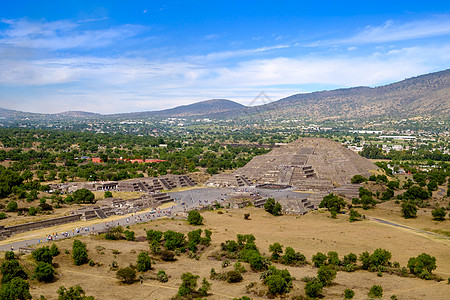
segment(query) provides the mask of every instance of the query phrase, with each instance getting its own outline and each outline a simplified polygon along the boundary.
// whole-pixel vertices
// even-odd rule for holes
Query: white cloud
[[[59,92],[50,87],[45,95],[32,96],[38,101],[33,106],[19,99],[13,104],[17,107],[24,104],[29,111],[32,107],[37,111],[47,110],[58,111],[72,109],[78,109],[105,113],[161,109],[211,98],[227,98],[247,104],[263,89],[273,100],[296,93],[313,91],[308,86],[318,85],[340,87],[346,87],[364,85],[379,85],[438,70],[442,64],[450,64],[450,45],[442,47],[417,47],[397,49],[364,56],[347,56],[343,57],[313,56],[292,58],[282,57],[270,59],[250,59],[228,67],[201,64],[190,60],[181,60],[168,62],[154,61],[146,59],[81,57],[37,60],[21,65],[3,61],[0,70],[0,85],[12,86],[35,85],[45,89],[47,85],[64,84],[63,92]],[[0,106],[12,107],[3,97]],[[44,106],[41,101],[54,104]]]
[[[107,46],[119,41],[135,36],[143,30],[143,26],[129,24],[100,30],[86,30],[80,29],[80,22],[63,21],[45,22],[33,22],[23,19],[16,20],[1,20],[10,26],[7,29],[0,32],[0,44],[6,45],[10,47],[14,47],[38,49],[61,50],[79,48],[89,49]]]
[[[357,34],[351,37],[337,41],[333,41],[332,43],[363,44],[368,43],[379,43],[399,41],[440,36],[449,35],[450,33],[450,16],[446,16],[430,20],[417,21],[400,24],[390,19],[380,26],[368,26],[363,30]]]

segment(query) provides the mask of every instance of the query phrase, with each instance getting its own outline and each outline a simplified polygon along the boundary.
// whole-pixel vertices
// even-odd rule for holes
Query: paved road
[[[153,213],[137,213],[132,216],[125,217],[112,221],[107,219],[94,225],[72,229],[66,232],[50,232],[46,235],[41,237],[0,245],[0,251],[18,250],[21,247],[25,247],[39,244],[74,236],[85,235],[105,230],[105,229],[119,225],[124,226],[155,220],[159,218],[176,216],[177,213],[190,211],[203,205],[207,205],[215,202],[222,203],[229,198],[238,195],[243,195],[249,193],[265,197],[300,199],[304,199],[310,194],[304,193],[300,193],[294,192],[292,188],[288,189],[276,190],[264,189],[252,187],[247,187],[238,189],[224,188],[216,188],[212,187],[208,188],[192,189],[184,191],[168,193],[175,202],[177,204],[171,207],[159,210]]]
[[[371,217],[368,218],[377,222],[385,224],[396,227],[407,229],[427,234],[436,236],[447,239],[450,239],[450,237],[435,233],[423,230],[417,229],[410,227],[402,225],[385,220],[377,218]]]

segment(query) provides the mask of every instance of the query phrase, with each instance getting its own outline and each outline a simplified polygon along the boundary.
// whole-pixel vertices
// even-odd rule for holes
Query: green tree
[[[0,290],[0,299],[5,300],[14,300],[18,299],[23,300],[32,298],[30,293],[29,290],[29,283],[25,280],[19,277],[15,277],[10,281],[2,284]]]
[[[328,195],[323,197],[323,200],[319,203],[319,208],[327,208],[332,212],[336,212],[334,213],[340,212],[340,211],[344,206],[345,208],[345,202],[343,199],[332,193]]]
[[[72,252],[72,256],[75,265],[80,265],[84,264],[88,262],[88,256],[87,251],[86,244],[76,239],[73,242]]]
[[[401,209],[403,217],[406,219],[410,218],[414,218],[416,217],[417,209],[416,205],[411,201],[406,201],[402,203],[402,209]]]
[[[72,195],[72,197],[75,203],[87,203],[87,204],[91,203],[95,203],[95,195],[90,191],[88,189],[82,188],[83,189],[76,190]]]
[[[206,297],[208,294],[208,292],[211,288],[211,284],[205,279],[207,278],[203,278],[201,287],[200,287],[198,291],[198,295],[201,297]]]
[[[269,252],[273,253],[272,254],[271,259],[276,261],[277,260],[280,258],[280,254],[283,252],[282,248],[283,246],[277,242],[269,246]]]
[[[38,281],[47,282],[51,282],[55,279],[54,278],[55,271],[51,264],[49,264],[45,262],[40,261],[37,265],[34,272],[34,276]]]
[[[74,286],[73,286],[68,289],[67,290],[64,286],[60,286],[57,292],[58,294],[58,300],[94,300],[96,299],[92,296],[85,296],[85,291],[78,285]]]
[[[116,277],[124,283],[129,284],[133,283],[135,281],[136,277],[136,270],[130,267],[120,268],[116,273]]]
[[[420,256],[410,258],[407,265],[411,273],[423,279],[431,279],[431,273],[435,268],[436,270],[436,258],[429,255],[425,253],[423,253],[419,255]]]
[[[442,206],[441,208],[437,208],[432,211],[433,220],[441,221],[445,220],[446,212],[444,208]]]
[[[179,288],[178,293],[178,295],[183,297],[184,296],[193,295],[196,290],[197,286],[197,279],[200,277],[187,272],[181,275],[182,283]]]
[[[138,255],[137,266],[137,271],[141,272],[145,272],[151,269],[151,260],[147,252],[142,252]]]
[[[277,216],[281,214],[282,208],[281,204],[278,202],[276,202],[274,198],[268,198],[265,204],[264,205],[264,209],[271,214],[275,216]]]
[[[111,191],[105,191],[104,194],[104,198],[112,198],[113,196]]]
[[[193,211],[189,211],[187,220],[189,224],[194,225],[202,225],[203,218],[199,212],[195,210],[191,210]]]

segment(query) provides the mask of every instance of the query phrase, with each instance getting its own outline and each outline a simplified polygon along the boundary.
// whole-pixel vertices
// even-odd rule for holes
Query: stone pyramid
[[[300,190],[311,191],[329,191],[336,187],[350,183],[351,178],[356,174],[360,174],[366,176],[370,175],[369,170],[374,170],[378,168],[373,163],[350,150],[329,139],[323,138],[301,138],[301,139],[272,150],[268,154],[255,157],[245,166],[236,170],[232,175],[217,175],[212,177],[209,181],[210,185],[223,186],[240,186],[247,181],[257,184],[276,184],[293,186]]]

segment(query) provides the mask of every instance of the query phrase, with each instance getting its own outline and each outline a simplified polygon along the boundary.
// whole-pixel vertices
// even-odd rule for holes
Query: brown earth
[[[54,283],[43,284],[32,281],[31,292],[34,298],[44,294],[47,299],[56,299],[59,286],[81,285],[88,295],[92,295],[99,299],[169,299],[176,294],[182,273],[188,271],[200,276],[199,283],[204,276],[213,284],[210,299],[231,299],[245,295],[254,299],[262,299],[258,295],[246,294],[246,285],[256,281],[256,290],[264,290],[264,286],[260,285],[259,273],[248,272],[244,274],[244,281],[235,285],[209,279],[209,272],[212,267],[218,272],[222,271],[220,262],[207,257],[220,247],[220,243],[230,239],[235,239],[238,233],[255,235],[257,245],[262,252],[268,254],[268,246],[276,241],[285,246],[290,246],[306,255],[308,262],[316,252],[337,251],[341,258],[350,252],[358,254],[364,251],[372,252],[378,248],[384,248],[392,252],[392,261],[398,261],[402,266],[406,266],[408,259],[423,252],[436,256],[438,269],[434,272],[446,279],[450,274],[449,240],[394,227],[367,220],[350,223],[347,216],[339,214],[336,220],[331,219],[328,212],[313,212],[301,217],[297,216],[288,216],[274,217],[257,208],[247,208],[239,210],[224,211],[223,215],[214,211],[202,213],[205,219],[202,229],[209,228],[213,233],[211,246],[205,250],[198,261],[187,258],[185,254],[178,257],[178,261],[169,263],[156,260],[151,271],[144,275],[144,284],[121,285],[109,267],[113,260],[118,262],[120,268],[135,263],[139,252],[149,250],[147,242],[107,241],[96,236],[80,238],[88,245],[90,259],[102,265],[91,267],[86,265],[77,267],[73,265],[70,255],[64,253],[67,248],[71,252],[72,239],[56,242],[62,253],[53,261],[58,264],[58,278]],[[427,281],[415,278],[405,278],[393,275],[384,275],[380,277],[367,271],[358,271],[353,273],[339,272],[333,286],[324,289],[325,299],[342,299],[345,288],[352,288],[355,292],[355,299],[365,299],[371,286],[377,283],[383,287],[386,300],[394,294],[400,299],[446,299],[450,291],[450,286],[445,282]],[[144,229],[173,230],[186,233],[197,228],[189,225],[184,221],[166,219],[130,227],[136,232],[137,237],[145,234]],[[290,296],[304,295],[304,283],[299,280],[305,276],[316,276],[317,269],[308,265],[304,267],[286,267],[296,279]],[[414,220],[407,220],[409,226],[419,228],[432,225],[434,221],[420,216]],[[398,222],[397,213],[384,214],[382,207],[363,213],[375,216],[379,214]],[[166,284],[148,278],[156,275],[158,270],[165,270],[170,277]],[[243,220],[244,213],[250,213],[250,220]],[[118,250],[122,253],[114,257],[112,249]],[[446,228],[448,221],[444,221],[439,228]],[[97,246],[106,248],[98,252]],[[286,266],[277,265],[278,269]]]

